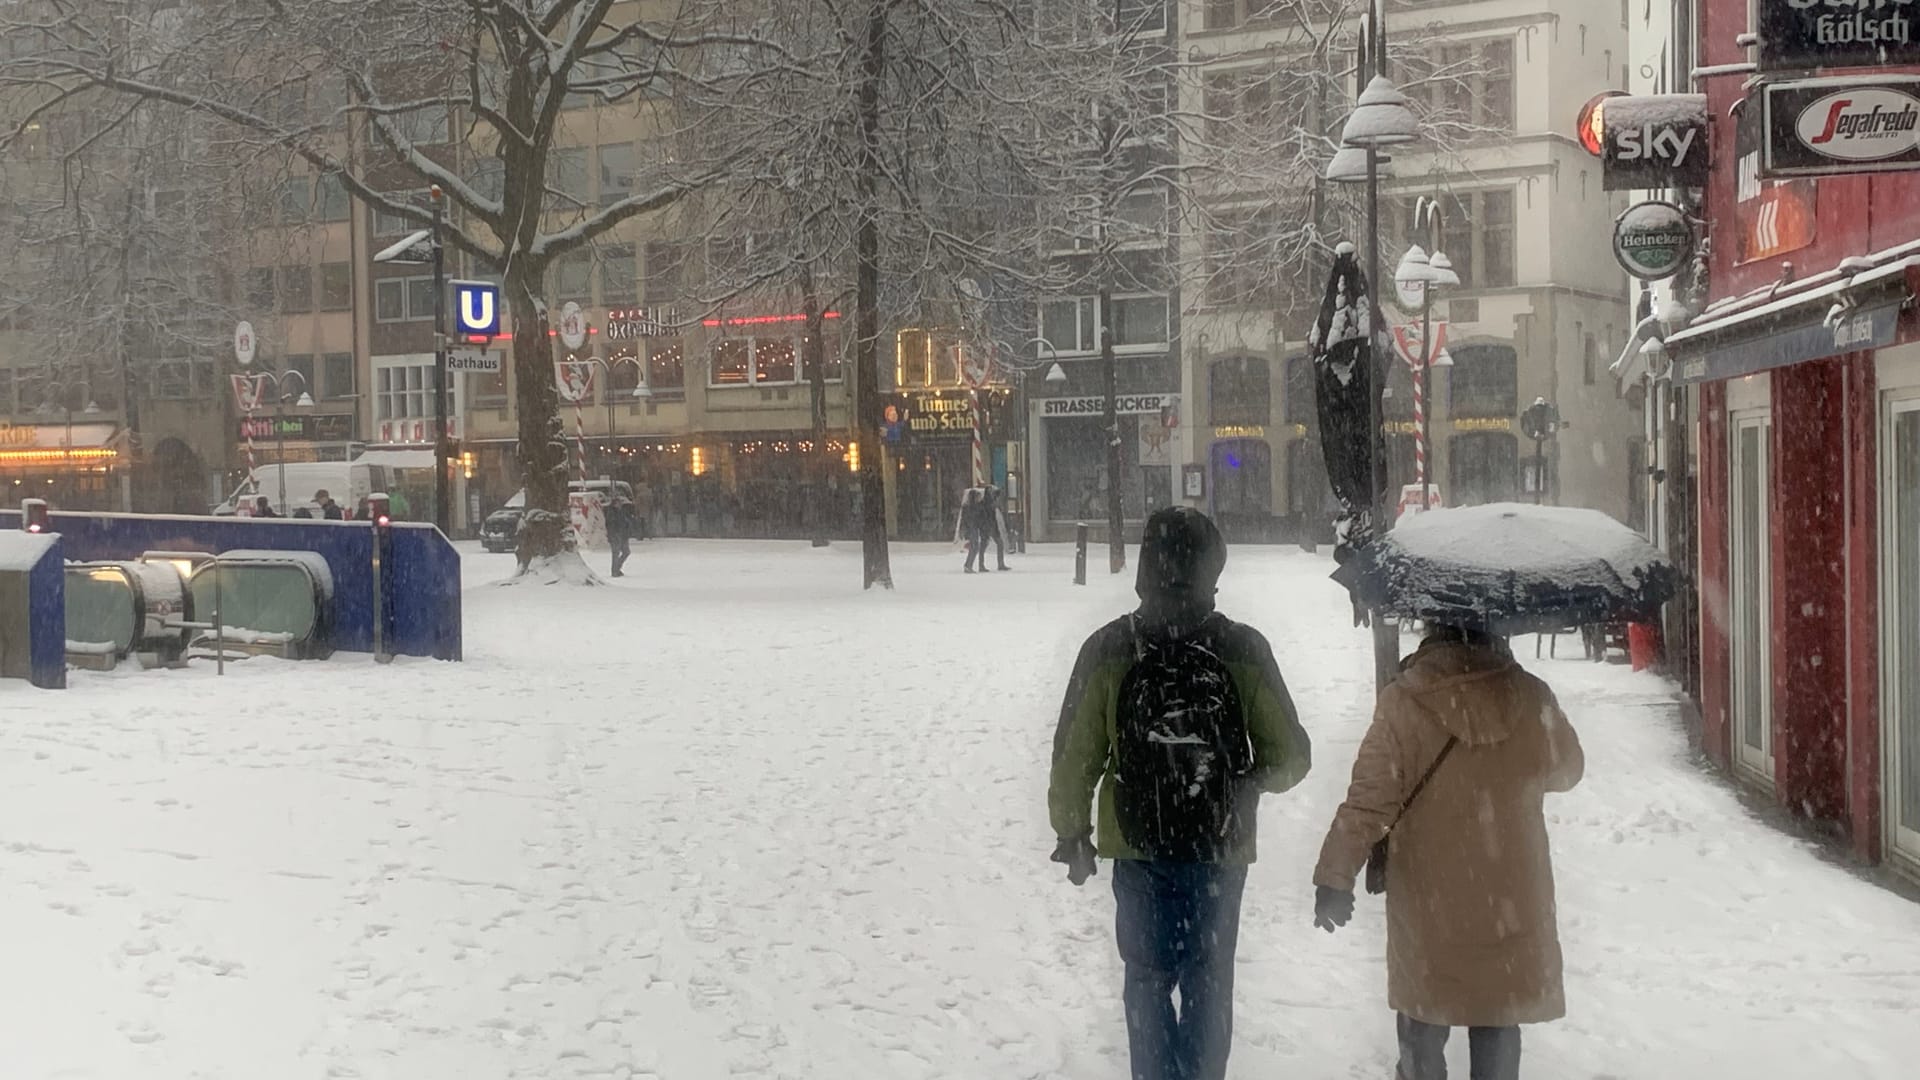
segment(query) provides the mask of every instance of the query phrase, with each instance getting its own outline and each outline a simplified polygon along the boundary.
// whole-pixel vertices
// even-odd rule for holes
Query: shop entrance
[[[894,452],[898,536],[904,540],[951,540],[955,534],[961,498],[972,483],[971,443],[942,444],[923,442]]]
[[[1920,866],[1920,665],[1913,660],[1920,652],[1920,391],[1909,391],[1887,399],[1881,442],[1883,453],[1882,590],[1884,629],[1881,659],[1886,736],[1883,741],[1886,783],[1886,837],[1891,851]]]
[[[1772,647],[1770,509],[1771,424],[1770,413],[1734,414],[1732,428],[1731,480],[1732,532],[1730,577],[1732,626],[1730,636],[1735,762],[1751,775],[1771,781],[1774,773],[1771,679],[1771,651]]]

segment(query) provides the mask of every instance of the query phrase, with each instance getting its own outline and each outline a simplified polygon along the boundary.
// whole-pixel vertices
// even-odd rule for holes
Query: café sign
[[[1883,76],[1805,80],[1770,84],[1764,88],[1762,105],[1765,140],[1761,176],[1771,179],[1920,169],[1920,76]]]
[[[1920,42],[1916,36],[1915,18],[1920,9],[1920,0],[1754,0],[1759,41],[1757,63],[1762,72],[1824,68],[1895,66],[1920,63]]]

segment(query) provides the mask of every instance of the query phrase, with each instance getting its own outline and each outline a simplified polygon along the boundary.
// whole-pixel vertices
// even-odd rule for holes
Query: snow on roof
[[[1824,284],[1784,294],[1769,302],[1746,308],[1708,307],[1690,326],[1666,338],[1668,346],[1683,345],[1698,338],[1750,323],[1837,295],[1852,288],[1903,276],[1909,268],[1920,266],[1920,254],[1910,254],[1867,271],[1844,277],[1836,271],[1821,275]]]
[[[22,531],[0,531],[0,571],[24,573],[33,569],[53,547],[59,534],[35,534]]]
[[[1605,121],[1608,127],[1639,127],[1645,125],[1675,126],[1688,123],[1706,125],[1708,116],[1708,103],[1706,94],[1660,94],[1656,95],[1636,95],[1612,98],[1605,104]]]

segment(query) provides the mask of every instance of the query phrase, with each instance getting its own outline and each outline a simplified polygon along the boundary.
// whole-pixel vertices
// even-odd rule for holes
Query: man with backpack
[[[1137,579],[1140,608],[1098,630],[1080,651],[1056,728],[1049,793],[1050,820],[1059,841],[1052,857],[1078,886],[1096,873],[1096,856],[1112,859],[1119,950],[1125,966],[1124,1000],[1134,1080],[1221,1080],[1231,1041],[1233,968],[1242,892],[1255,851],[1256,808],[1260,792],[1286,792],[1307,776],[1312,752],[1268,642],[1260,633],[1215,612],[1215,591],[1226,560],[1225,544],[1213,522],[1192,508],[1172,507],[1155,512],[1145,526]]]

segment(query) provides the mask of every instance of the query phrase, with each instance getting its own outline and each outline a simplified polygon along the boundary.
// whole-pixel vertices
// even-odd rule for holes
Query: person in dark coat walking
[[[326,489],[319,489],[314,496],[314,502],[319,506],[321,518],[325,520],[344,520],[344,511]]]
[[[998,487],[990,483],[982,488],[984,505],[982,511],[985,530],[985,539],[990,540],[994,546],[998,571],[1006,571],[1010,569],[1006,561],[1007,540],[1003,510],[1003,494]],[[985,569],[984,541],[980,562],[981,570]]]
[[[984,488],[973,487],[965,490],[961,507],[959,526],[959,537],[966,547],[965,573],[973,574],[977,560],[981,570],[985,571],[986,519],[986,497]]]
[[[623,567],[631,553],[631,543],[635,519],[633,504],[628,498],[618,497],[608,505],[605,515],[606,529],[612,553],[611,576],[624,577]]]
[[[1056,727],[1048,799],[1057,845],[1052,856],[1079,886],[1097,872],[1096,856],[1113,860],[1117,944],[1125,969],[1124,999],[1133,1080],[1222,1080],[1231,1044],[1233,973],[1242,893],[1255,852],[1256,809],[1260,793],[1284,793],[1300,783],[1311,767],[1311,748],[1268,642],[1260,633],[1215,611],[1216,587],[1226,559],[1225,543],[1213,523],[1196,509],[1172,506],[1155,512],[1146,524],[1136,585],[1139,609],[1099,629],[1080,650]]]

